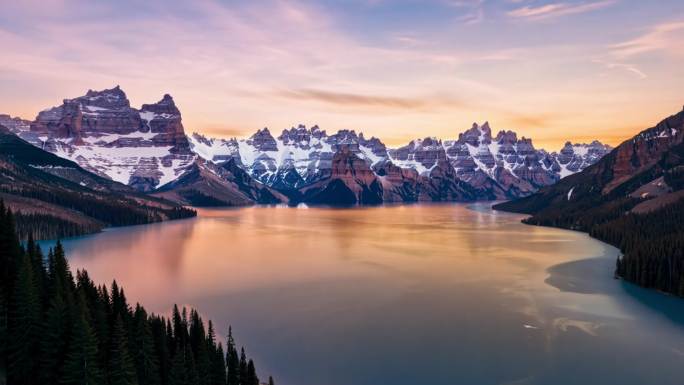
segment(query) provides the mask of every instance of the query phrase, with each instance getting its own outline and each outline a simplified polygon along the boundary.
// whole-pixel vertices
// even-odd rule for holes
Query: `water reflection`
[[[125,288],[129,299],[142,302],[152,311],[166,313],[174,302],[195,306],[224,330],[232,323],[241,342],[250,349],[264,375],[273,374],[280,384],[509,384],[645,383],[676,384],[683,373],[684,329],[674,319],[684,313],[681,300],[666,298],[669,317],[642,304],[663,304],[657,293],[627,292],[623,284],[610,278],[616,250],[579,233],[521,225],[519,216],[493,212],[485,205],[415,205],[346,209],[256,207],[237,210],[202,210],[198,219],[112,230],[100,235],[65,242],[73,268],[87,268],[95,280],[110,282],[115,276]]]

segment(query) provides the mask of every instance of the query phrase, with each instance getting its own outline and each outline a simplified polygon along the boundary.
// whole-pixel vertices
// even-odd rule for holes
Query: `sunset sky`
[[[511,129],[534,139],[537,146],[557,150],[565,140],[586,141],[597,138],[613,145],[681,109],[684,102],[684,0],[484,0],[190,1],[120,1],[0,0],[0,112],[32,120],[40,109],[60,104],[62,99],[82,95],[88,90],[122,86],[134,106],[159,100],[164,93],[172,94],[183,114],[185,130],[220,137],[247,136],[265,125],[276,132],[296,124],[319,125],[330,132],[346,127],[380,137],[389,145],[401,145],[416,137],[452,138],[475,122],[489,121],[494,130]]]

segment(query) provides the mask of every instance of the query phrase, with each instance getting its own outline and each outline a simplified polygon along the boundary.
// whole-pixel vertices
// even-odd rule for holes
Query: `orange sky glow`
[[[28,1],[4,6],[0,21],[0,43],[4,47],[0,68],[0,112],[33,120],[39,110],[60,104],[62,99],[82,95],[89,89],[104,89],[120,84],[135,107],[159,100],[164,93],[171,93],[182,112],[186,131],[221,137],[246,137],[265,125],[275,132],[298,124],[317,125],[330,132],[345,128],[380,137],[388,145],[397,146],[419,137],[454,138],[474,122],[489,121],[494,131],[506,129],[534,139],[535,146],[557,151],[565,141],[586,142],[595,139],[614,145],[681,109],[684,102],[684,4],[680,1],[640,2],[625,0],[548,1],[504,0],[354,0],[347,2],[270,0],[254,2],[202,0],[191,3],[161,0],[109,2],[56,0]]]

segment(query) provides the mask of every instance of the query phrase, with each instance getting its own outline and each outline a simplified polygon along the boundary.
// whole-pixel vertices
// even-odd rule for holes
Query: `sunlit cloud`
[[[601,65],[605,68],[609,70],[618,70],[625,71],[635,76],[640,79],[645,79],[648,77],[647,74],[642,71],[636,66],[633,64],[623,63],[607,62],[599,59],[595,59],[594,62]]]
[[[409,109],[429,109],[431,110],[445,107],[460,108],[467,106],[465,102],[454,98],[435,96],[431,96],[420,98],[413,98],[392,96],[370,95],[357,94],[311,89],[298,89],[294,90],[277,91],[275,95],[292,100],[303,100],[312,101],[346,107],[379,108],[398,111]]]
[[[101,89],[120,84],[135,106],[158,100],[165,92],[173,95],[182,112],[185,129],[223,136],[248,136],[263,125],[278,130],[300,122],[320,124],[324,129],[355,128],[395,144],[426,135],[452,138],[475,121],[489,120],[498,129],[511,129],[551,148],[576,135],[616,138],[620,131],[648,124],[680,107],[684,77],[677,73],[684,65],[684,22],[674,17],[684,9],[679,0],[666,0],[642,5],[650,10],[648,18],[635,20],[626,1],[575,0],[540,1],[524,0],[359,0],[351,2],[298,0],[230,1],[124,0],[116,1],[62,0],[28,1],[5,3],[0,18],[0,42],[4,52],[0,66],[0,112],[32,119],[39,110],[61,103],[63,98],[80,96],[88,89]],[[564,17],[562,29],[554,24],[518,21],[555,20],[559,17],[607,9],[615,3],[605,23],[588,23],[580,17]],[[648,53],[666,53],[669,60],[650,60]]]
[[[664,51],[672,55],[682,55],[682,49],[684,49],[684,21],[677,21],[673,22],[668,22],[657,25],[653,27],[646,33],[638,37],[612,46],[612,52],[615,56],[624,58],[652,52],[657,51]]]
[[[568,15],[585,13],[608,7],[617,3],[617,0],[603,0],[594,2],[572,3],[561,2],[548,4],[537,6],[524,6],[508,12],[509,17],[521,19],[536,20],[550,19]]]

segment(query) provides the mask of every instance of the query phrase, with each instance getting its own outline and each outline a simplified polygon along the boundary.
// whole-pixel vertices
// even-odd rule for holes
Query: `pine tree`
[[[248,362],[247,367],[247,374],[246,381],[245,381],[247,385],[259,385],[259,381],[256,372],[254,364],[251,358]]]
[[[227,380],[226,373],[226,367],[223,348],[219,343],[215,351],[212,366],[212,376],[211,380],[212,385],[225,385]]]
[[[4,292],[0,289],[0,385],[7,385],[7,374],[6,357],[7,353],[6,348],[8,339],[7,334],[7,324],[8,318],[6,301]]]
[[[103,384],[102,372],[97,359],[97,340],[88,320],[87,310],[85,306],[85,301],[80,295],[77,299],[76,314],[74,314],[74,322],[71,329],[68,352],[64,363],[60,382],[65,385]]]
[[[41,310],[38,292],[33,279],[33,267],[29,256],[25,254],[21,257],[20,265],[15,283],[10,311],[10,321],[8,327],[8,346],[9,350],[8,375],[8,382],[12,384],[30,384],[34,382],[36,365],[35,358],[38,348],[40,317]]]
[[[126,333],[121,315],[117,315],[114,324],[112,328],[110,346],[108,371],[107,375],[109,380],[109,385],[134,385],[138,384],[134,363],[129,353]]]
[[[134,358],[138,381],[139,384],[152,385],[160,384],[159,367],[154,345],[154,341],[152,333],[145,310],[138,304],[134,314],[134,324],[131,348]]]
[[[211,357],[210,379],[209,383],[212,385],[226,385],[226,366],[223,349],[221,344],[216,345],[215,333],[212,321],[208,321],[207,344],[207,349],[210,353]]]
[[[170,371],[169,380],[169,385],[189,385],[187,378],[186,367],[185,350],[179,345],[173,350],[177,351],[173,357]]]
[[[11,288],[17,273],[17,267],[20,261],[21,251],[19,240],[16,233],[15,226],[14,217],[11,211],[5,207],[4,202],[0,199],[0,288],[3,292],[7,301],[11,298],[10,294]]]
[[[239,358],[234,339],[232,335],[232,328],[230,325],[227,339],[226,352],[227,378],[227,385],[239,385]]]
[[[242,385],[251,385],[248,381],[248,365],[244,347],[242,347],[241,350],[240,354],[239,369],[239,383]]]
[[[274,381],[272,377],[273,376],[269,376],[269,380],[268,385],[274,385]]]
[[[43,255],[39,245],[35,243],[34,239],[32,234],[29,234],[28,240],[26,246],[26,253],[31,261],[33,269],[33,277],[35,286],[39,296],[39,300],[41,305],[47,302],[47,298],[44,297],[45,293],[45,286],[47,278]]]
[[[64,357],[66,353],[68,334],[68,308],[60,293],[55,293],[49,304],[42,324],[41,331],[42,338],[40,340],[39,344],[40,362],[39,360],[40,369],[38,375],[42,383],[49,383],[59,376]]]
[[[190,345],[192,349],[199,385],[205,385],[209,384],[211,376],[211,367],[210,356],[207,347],[206,335],[202,321],[197,311],[195,310],[191,310],[190,317]]]

